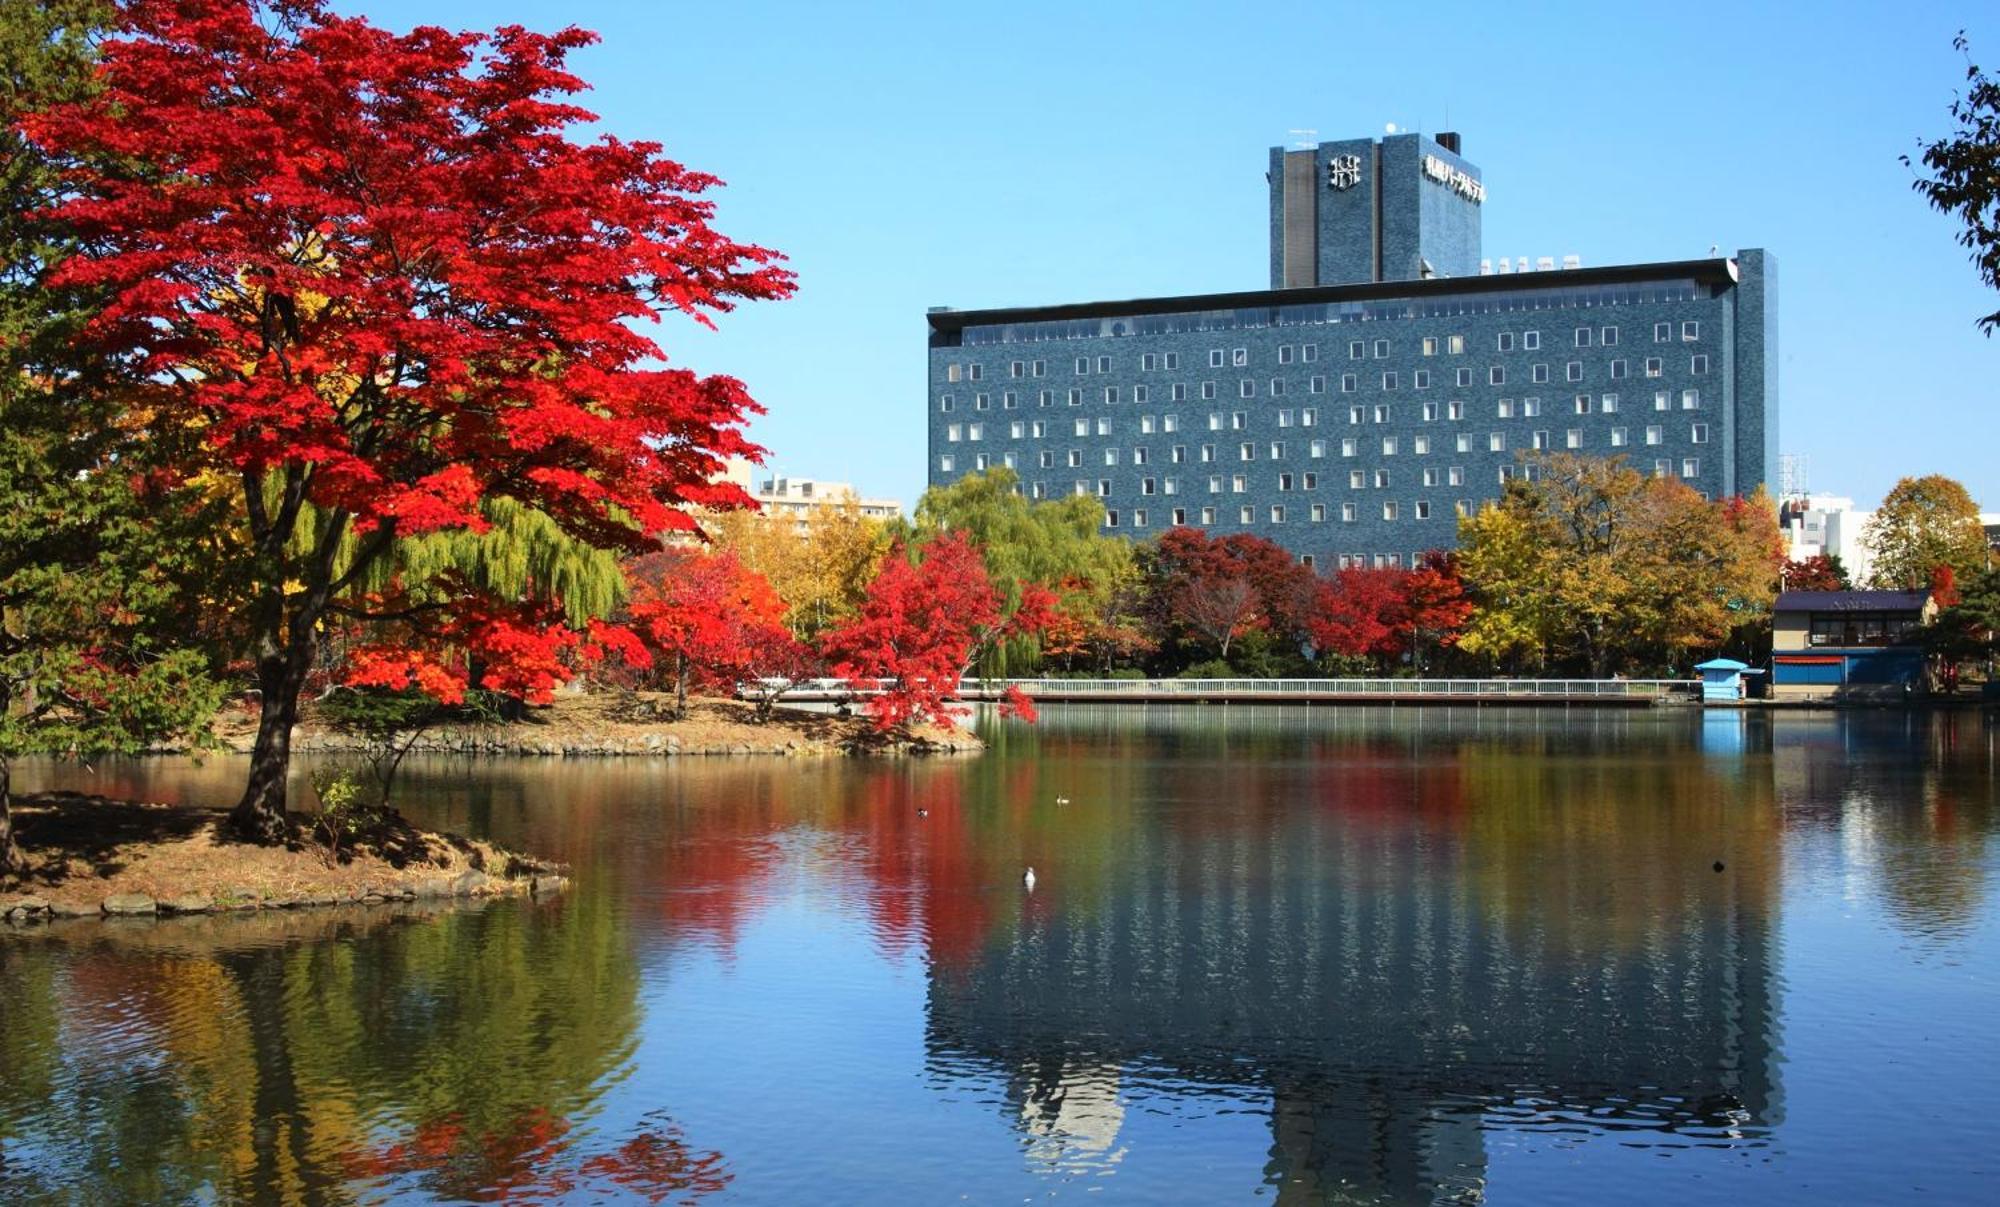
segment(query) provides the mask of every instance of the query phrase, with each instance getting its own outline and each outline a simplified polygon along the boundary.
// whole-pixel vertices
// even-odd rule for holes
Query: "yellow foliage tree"
[[[1768,615],[1783,554],[1774,511],[1767,496],[1710,502],[1677,479],[1645,477],[1622,460],[1552,454],[1527,458],[1499,501],[1460,522],[1459,572],[1479,603],[1460,648],[1516,663],[1574,662],[1600,677],[1644,658],[1675,663],[1696,651],[1717,648],[1738,628]]]
[[[751,511],[728,511],[705,518],[702,526],[717,547],[732,551],[745,566],[769,581],[787,606],[786,623],[798,638],[809,641],[853,614],[890,543],[885,525],[862,514],[857,502],[850,500],[817,504],[801,523],[791,517]]]

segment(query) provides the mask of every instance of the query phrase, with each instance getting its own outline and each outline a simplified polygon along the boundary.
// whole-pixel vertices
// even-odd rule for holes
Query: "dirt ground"
[[[138,893],[160,902],[205,900],[211,908],[239,907],[253,902],[315,904],[418,892],[437,896],[441,885],[472,871],[481,891],[495,891],[511,880],[553,870],[488,844],[397,825],[355,850],[332,852],[300,822],[290,845],[268,847],[241,842],[225,831],[225,811],[119,801],[70,792],[19,797],[13,806],[17,836],[28,864],[25,874],[0,878],[0,915],[24,898],[93,911],[108,896]]]
[[[930,726],[884,734],[864,715],[845,717],[796,709],[775,709],[767,722],[758,723],[751,703],[723,698],[691,698],[687,717],[673,720],[670,694],[592,692],[559,695],[551,705],[529,709],[522,721],[496,725],[444,725],[426,733],[422,744],[471,745],[519,753],[659,753],[672,746],[679,753],[884,753],[921,749],[971,750],[979,747],[978,739],[967,729]],[[245,710],[230,710],[218,719],[217,733],[230,748],[248,751],[254,738],[256,716]],[[302,749],[340,742],[342,735],[321,724],[308,704],[294,742]]]

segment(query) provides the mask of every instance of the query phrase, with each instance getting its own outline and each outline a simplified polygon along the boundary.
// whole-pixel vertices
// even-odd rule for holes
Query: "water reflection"
[[[1992,919],[1995,731],[1974,717],[1053,708],[1038,728],[993,727],[991,752],[975,760],[424,761],[407,772],[410,807],[424,819],[555,855],[576,865],[577,892],[553,906],[512,903],[424,922],[278,916],[0,940],[0,1197],[525,1200],[1009,1198],[1082,1180],[1122,1197],[1208,1199],[1263,1192],[1290,1201],[1474,1201],[1494,1195],[1504,1155],[1526,1140],[1681,1154],[1706,1178],[1787,1148],[1785,1041],[1795,988],[1784,954],[1787,877],[1827,862],[1906,935],[1961,956]],[[95,790],[225,800],[234,765],[160,762],[41,772]]]
[[[1063,844],[1036,862],[1056,900],[962,965],[936,963],[930,994],[930,1043],[935,1061],[983,1063],[1006,1072],[1023,1116],[1103,1150],[1115,1146],[1116,1113],[1090,1108],[1134,1065],[1267,1098],[1272,1143],[1265,1181],[1307,1201],[1336,1194],[1416,1202],[1466,1193],[1483,1184],[1483,1125],[1647,1131],[1677,1143],[1756,1144],[1781,1117],[1775,1079],[1771,908],[1776,898],[1780,831],[1769,775],[1663,748],[1652,757],[1604,758],[1587,733],[1314,733],[1279,753],[1222,725],[1205,736],[1184,733],[1176,761],[1101,760],[1096,778],[1070,779],[1075,799],[1173,801],[1175,825],[1128,827],[1115,845]],[[1086,1127],[1067,1122],[1080,1092]]]

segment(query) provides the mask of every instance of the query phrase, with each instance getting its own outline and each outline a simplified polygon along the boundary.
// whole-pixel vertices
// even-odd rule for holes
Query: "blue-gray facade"
[[[1766,252],[1657,264],[1478,276],[1477,180],[1449,146],[1409,137],[1323,144],[1312,152],[1273,151],[1273,276],[1297,270],[1304,256],[1287,257],[1285,184],[1349,196],[1379,188],[1381,220],[1357,235],[1336,204],[1314,210],[1313,273],[1325,274],[1329,246],[1382,263],[1391,276],[1252,292],[1001,310],[930,312],[927,405],[931,485],[999,465],[1014,469],[1030,498],[1093,494],[1106,506],[1106,532],[1142,537],[1179,525],[1265,536],[1321,567],[1411,564],[1423,551],[1455,545],[1457,518],[1494,499],[1536,450],[1625,457],[1640,470],[1680,478],[1710,497],[1747,494],[1772,479],[1776,430],[1775,263]],[[1364,156],[1361,180],[1327,184],[1333,159]],[[1424,209],[1441,190],[1453,199],[1435,214]]]

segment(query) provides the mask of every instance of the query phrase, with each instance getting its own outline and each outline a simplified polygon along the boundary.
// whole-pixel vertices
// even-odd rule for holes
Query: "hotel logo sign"
[[[1481,182],[1435,155],[1426,155],[1421,166],[1425,176],[1476,204],[1482,204],[1487,193]]]
[[[1332,156],[1328,161],[1328,186],[1337,191],[1344,191],[1357,185],[1361,178],[1361,160],[1359,155]]]

